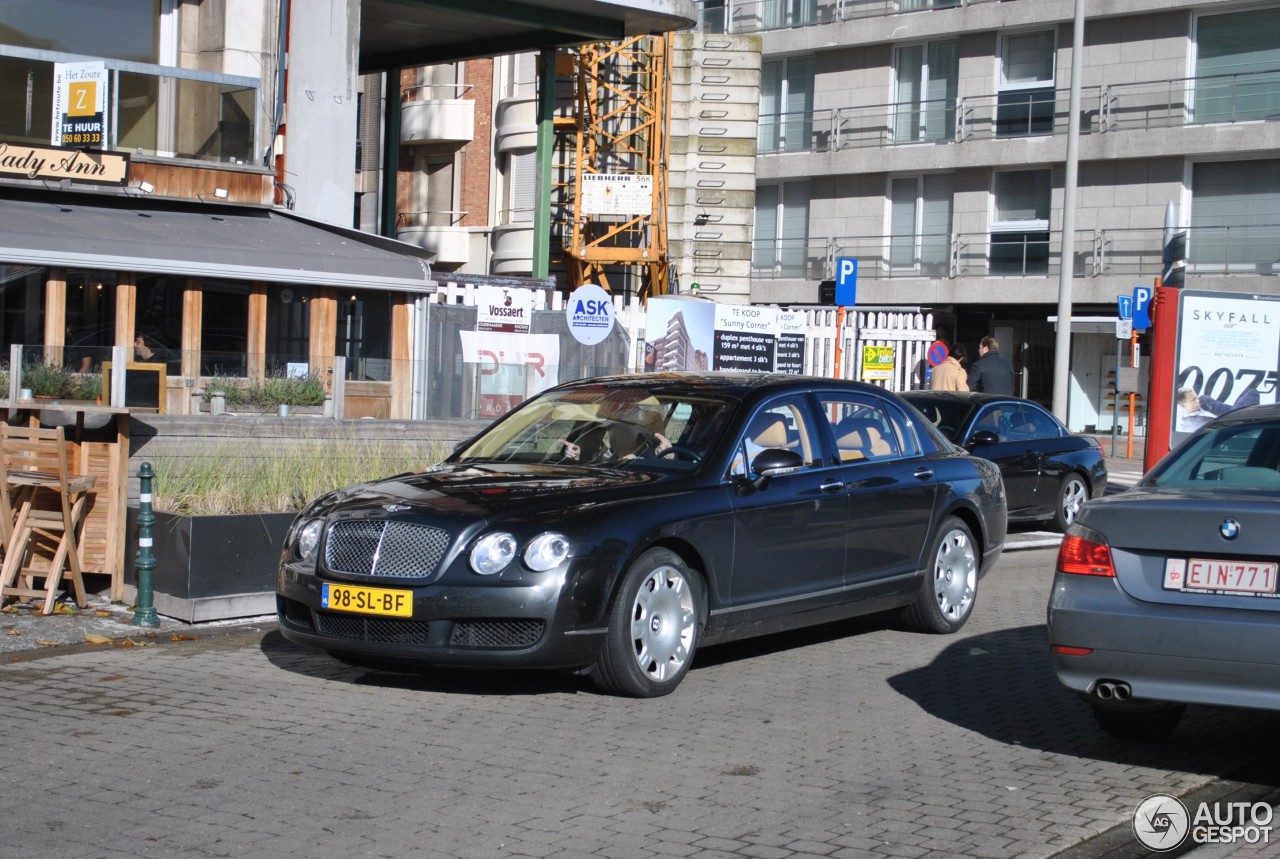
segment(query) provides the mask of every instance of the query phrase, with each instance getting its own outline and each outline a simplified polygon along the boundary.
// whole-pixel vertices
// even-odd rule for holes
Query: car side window
[[[819,394],[823,415],[830,424],[839,460],[844,463],[895,458],[902,455],[904,451],[915,452],[917,448],[914,437],[901,414],[893,414],[874,399],[847,395]]]
[[[818,448],[803,400],[794,397],[770,402],[761,407],[753,416],[739,441],[729,471],[733,476],[751,477],[750,464],[761,451],[768,449],[781,449],[792,450],[801,455],[805,468],[814,467],[818,464]]]
[[[1061,431],[1057,422],[1053,417],[1038,407],[1025,405],[1021,408],[1025,419],[1025,425],[1029,438],[1053,438],[1061,436]]]
[[[1001,406],[988,406],[979,416],[974,423],[973,432],[988,431],[996,433],[1001,442],[1010,441],[1009,432],[1010,425],[1007,413]]]

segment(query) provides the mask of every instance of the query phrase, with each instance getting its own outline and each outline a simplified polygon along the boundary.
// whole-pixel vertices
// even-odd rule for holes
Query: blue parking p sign
[[[836,306],[851,306],[856,305],[856,287],[858,262],[857,258],[839,257],[836,261],[835,302]]]
[[[1147,286],[1136,286],[1133,291],[1132,301],[1133,305],[1132,317],[1134,330],[1144,330],[1151,327],[1150,312],[1150,304],[1152,297],[1152,288]]]

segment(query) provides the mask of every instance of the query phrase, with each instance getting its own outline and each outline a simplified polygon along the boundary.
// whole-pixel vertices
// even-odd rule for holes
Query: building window
[[[202,376],[229,377],[243,377],[247,375],[247,345],[250,284],[236,281],[204,279],[202,289],[200,372]]]
[[[763,62],[761,74],[761,103],[758,130],[758,147],[760,152],[784,152],[807,151],[811,145],[814,81],[814,61],[812,55]]]
[[[392,296],[391,292],[372,290],[352,290],[341,292],[338,304],[338,328],[334,354],[346,357],[346,379],[354,380],[391,381],[390,344],[389,340],[392,327]]]
[[[87,3],[82,0],[40,0],[40,2],[7,2],[3,4],[4,42],[12,45],[91,57],[100,57],[146,63],[163,63],[160,41],[162,0],[117,0]]]
[[[811,261],[808,254],[807,236],[810,183],[803,181],[757,187],[753,244],[753,268],[758,271],[771,271],[782,277],[805,277],[821,266],[823,254],[819,254]]]
[[[1009,137],[1052,134],[1054,129],[1055,93],[1055,32],[1050,30],[1025,33],[1007,34],[1002,37],[999,64],[999,90],[997,101],[995,128],[997,137]]]
[[[1232,272],[1275,274],[1279,272],[1280,222],[1280,158],[1271,160],[1202,163],[1194,165],[1188,255],[1191,271],[1199,273]]]
[[[518,152],[508,152],[505,156],[505,162],[502,173],[502,183],[504,204],[501,216],[501,224],[532,224],[536,203],[536,176],[537,166],[536,151],[529,150]]]
[[[956,101],[958,85],[958,43],[953,41],[899,47],[896,51],[893,138],[894,143],[946,140],[954,139]]]
[[[893,178],[890,183],[889,220],[889,266],[892,274],[919,274],[941,278],[949,273],[949,255],[952,220],[952,178],[949,173]]]
[[[994,179],[994,213],[990,237],[989,269],[991,275],[1040,275],[1048,273],[1049,245],[1050,171],[1046,170],[996,172]]]
[[[66,275],[65,320],[67,331],[64,364],[80,372],[97,371],[103,361],[111,360],[116,330],[115,323],[117,272],[83,269],[68,269]],[[148,331],[149,336],[160,332]]]
[[[1204,16],[1197,19],[1194,103],[1194,122],[1209,123],[1280,118],[1280,10],[1271,8],[1220,15]]]
[[[815,23],[817,16],[817,0],[761,0],[761,29],[768,30],[802,26],[806,26]]]
[[[698,5],[698,22],[697,27],[698,31],[708,34],[722,34],[726,32],[726,0],[703,0]]]
[[[461,215],[454,210],[454,161],[452,156],[422,154],[417,156],[414,193],[415,211],[403,214],[401,226],[433,227],[454,226]]]
[[[24,265],[0,265],[0,323],[3,327],[0,344],[6,348],[14,344],[35,345],[43,343],[44,309],[44,286],[49,270],[43,267]]]

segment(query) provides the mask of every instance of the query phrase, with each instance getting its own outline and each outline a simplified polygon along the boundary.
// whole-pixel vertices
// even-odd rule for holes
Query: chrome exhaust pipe
[[[1112,700],[1121,702],[1131,699],[1131,689],[1128,683],[1122,681],[1108,680],[1098,680],[1095,685],[1093,695],[1100,700],[1108,701]]]

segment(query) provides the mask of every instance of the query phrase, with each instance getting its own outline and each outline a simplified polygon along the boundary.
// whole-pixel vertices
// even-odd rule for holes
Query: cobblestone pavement
[[[1153,792],[1184,794],[1214,784],[1248,763],[1280,775],[1280,726],[1275,715],[1194,708],[1169,744],[1124,744],[1097,731],[1084,705],[1058,685],[1049,668],[1043,622],[1053,549],[1011,552],[983,582],[974,618],[958,636],[911,634],[883,616],[704,650],[676,694],[649,702],[600,696],[585,678],[551,674],[438,672],[405,677],[351,668],[285,642],[268,622],[178,639],[160,632],[149,646],[64,646],[0,655],[0,859],[245,856],[264,857],[695,857],[1036,857],[1089,847],[1089,839],[1127,825],[1136,803]]]

